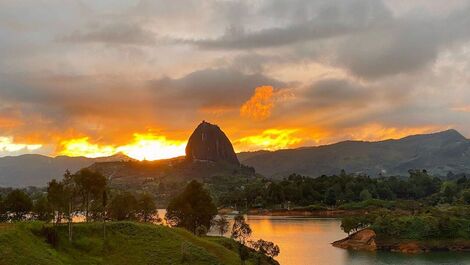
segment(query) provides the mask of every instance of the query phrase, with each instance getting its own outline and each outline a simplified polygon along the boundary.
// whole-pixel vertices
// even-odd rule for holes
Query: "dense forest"
[[[207,183],[217,200],[220,206],[232,206],[240,209],[247,208],[267,208],[271,209],[292,207],[329,208],[339,207],[344,208],[361,208],[369,204],[379,204],[384,207],[394,204],[406,205],[419,203],[432,206],[443,203],[458,204],[470,204],[470,179],[465,174],[457,175],[450,174],[448,178],[444,179],[432,176],[424,170],[409,170],[409,177],[384,177],[374,178],[367,176],[348,174],[343,171],[338,175],[328,176],[322,176],[314,178],[293,174],[280,181],[275,181],[262,178],[238,178],[220,177],[210,179]]]

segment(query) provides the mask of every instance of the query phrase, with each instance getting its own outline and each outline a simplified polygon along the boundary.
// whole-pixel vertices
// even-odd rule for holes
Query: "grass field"
[[[90,223],[74,224],[73,229],[74,240],[70,244],[67,237],[67,226],[57,226],[58,242],[55,247],[47,243],[42,231],[43,226],[52,227],[39,222],[28,222],[12,224],[0,224],[0,265],[34,264],[38,265],[45,264],[49,265],[60,264],[120,264],[124,265],[137,264],[173,265],[175,264],[214,265],[218,264],[237,265],[241,264],[235,242],[229,239],[216,237],[197,237],[183,229],[164,227],[165,226],[128,222],[117,222],[107,223],[107,233],[105,242],[103,237],[102,223]],[[245,264],[257,264],[256,254],[252,253],[252,258]]]

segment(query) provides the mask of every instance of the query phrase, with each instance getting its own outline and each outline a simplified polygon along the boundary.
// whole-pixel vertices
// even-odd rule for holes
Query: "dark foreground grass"
[[[59,237],[58,244],[54,247],[47,243],[45,237],[41,231],[44,226],[52,226],[37,222],[27,222],[29,223],[6,224],[0,224],[0,265],[33,264],[37,265],[46,264],[50,265],[59,264],[139,264],[172,265],[176,264],[213,265],[221,264],[236,265],[241,263],[237,253],[236,243],[229,239],[205,237],[197,237],[183,229],[172,228],[156,225],[127,222],[117,222],[107,223],[106,232],[106,240],[103,240],[103,228],[101,223],[73,224],[73,242],[68,242],[66,226],[58,226],[57,230]],[[256,257],[254,256],[246,264],[255,264]]]

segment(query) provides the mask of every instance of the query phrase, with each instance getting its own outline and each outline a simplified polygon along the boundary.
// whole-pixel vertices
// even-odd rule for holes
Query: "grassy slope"
[[[127,222],[120,222],[107,224],[107,244],[103,247],[102,232],[102,225],[98,223],[90,224],[74,224],[74,239],[72,244],[67,241],[67,228],[63,226],[59,227],[60,240],[57,248],[52,248],[39,233],[43,223],[0,224],[0,265],[17,264],[122,264],[191,264],[197,265],[220,264],[236,265],[240,264],[237,252],[233,248],[230,240],[205,237],[199,238],[184,230],[152,225]],[[186,262],[182,262],[182,243],[184,246],[186,253],[190,253],[189,258]]]

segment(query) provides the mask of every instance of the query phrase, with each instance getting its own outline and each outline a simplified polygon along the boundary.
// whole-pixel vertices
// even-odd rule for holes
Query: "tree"
[[[69,242],[72,242],[73,232],[73,213],[75,209],[75,201],[77,198],[77,186],[74,180],[74,175],[72,175],[68,169],[64,173],[62,182],[63,188],[63,198],[62,198],[65,209],[65,211],[67,214],[68,232],[68,236]]]
[[[213,222],[215,229],[219,232],[220,236],[223,236],[228,230],[229,223],[225,216],[220,216],[220,217],[216,219],[215,218]]]
[[[210,227],[211,222],[217,213],[217,209],[208,191],[204,189],[202,184],[196,181],[191,181],[186,187],[184,191],[171,200],[167,208],[167,212],[165,218],[170,225],[185,228],[195,234],[197,227],[202,225],[206,227]]]
[[[465,189],[467,190],[462,191],[462,196],[461,194],[463,202],[467,204],[470,204],[470,189]]]
[[[452,203],[457,193],[458,188],[455,182],[448,181],[443,183],[441,191],[442,195],[443,202],[448,203]]]
[[[240,243],[244,245],[246,241],[246,239],[250,237],[251,236],[252,230],[249,225],[250,224],[247,224],[243,215],[238,215],[236,216],[235,216],[231,234],[231,238],[236,240],[240,242]]]
[[[97,172],[92,171],[86,168],[77,172],[73,177],[74,182],[76,186],[76,189],[81,196],[82,200],[82,208],[84,208],[86,220],[89,221],[89,214],[90,202],[92,199],[97,200],[101,200],[102,193],[106,186],[106,178],[101,174]]]
[[[158,213],[156,205],[154,199],[150,194],[144,193],[139,198],[137,202],[138,209],[137,210],[137,216],[141,221],[146,222],[151,222],[158,219]]]
[[[280,251],[280,249],[278,245],[276,245],[272,242],[266,241],[262,239],[257,240],[259,241],[252,241],[251,244],[252,248],[254,249],[261,254],[268,256],[272,258],[273,258],[279,255]]]
[[[137,206],[137,201],[135,197],[131,193],[127,192],[123,192],[114,196],[111,201],[109,205],[108,210],[110,218],[118,221],[135,219],[136,210]]]
[[[201,225],[197,227],[196,230],[195,235],[200,236],[205,236],[208,232],[207,226],[206,228],[204,225]]]
[[[325,204],[332,206],[336,205],[336,195],[334,190],[330,188],[330,189],[327,190],[325,194]]]
[[[4,203],[4,200],[1,194],[0,195],[0,222],[8,221],[7,220],[7,216],[8,218],[6,210]]]
[[[359,198],[360,196],[361,201],[364,201],[372,199],[372,195],[370,193],[367,189],[363,189],[360,193]]]
[[[33,205],[31,198],[24,192],[18,189],[15,189],[6,196],[5,201],[5,208],[7,212],[13,215],[12,219],[17,221],[24,220],[27,214],[31,212]]]
[[[36,219],[43,221],[49,222],[53,217],[53,213],[50,205],[47,199],[47,196],[42,195],[42,196],[35,200],[33,208],[33,212]]]
[[[67,205],[66,192],[65,192],[63,183],[54,179],[48,183],[47,192],[47,199],[51,207],[53,212],[57,214],[56,216],[55,223],[56,224],[60,222],[62,218],[62,216],[65,211]]]
[[[341,227],[344,232],[348,233],[348,236],[351,232],[355,232],[359,230],[367,227],[371,225],[372,221],[368,216],[353,216],[349,217],[343,217],[341,221]]]

